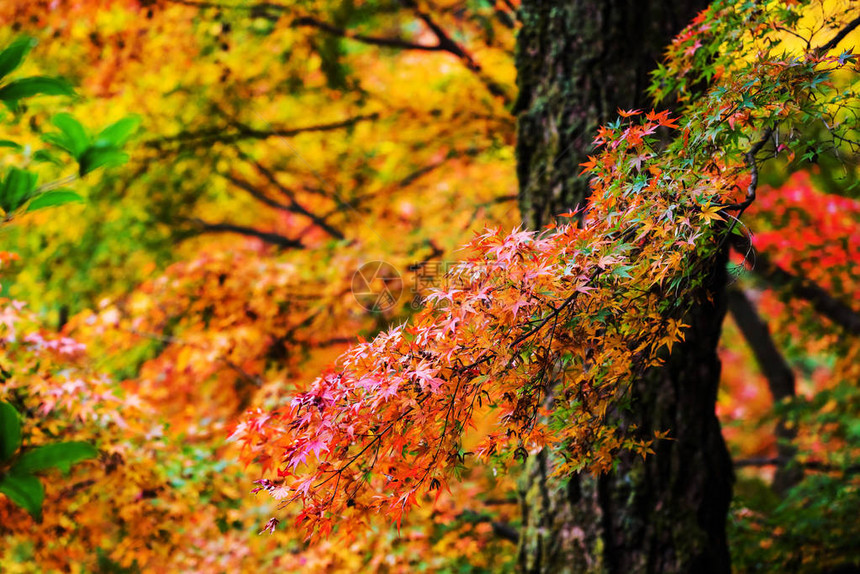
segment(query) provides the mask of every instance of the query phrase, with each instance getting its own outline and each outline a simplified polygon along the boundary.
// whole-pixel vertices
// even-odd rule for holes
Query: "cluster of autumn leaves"
[[[857,128],[839,121],[830,99],[842,89],[822,79],[855,68],[854,58],[811,53],[793,58],[771,46],[767,54],[758,51],[772,29],[785,24],[783,9],[774,7],[748,36],[721,20],[743,22],[751,16],[732,6],[716,7],[700,16],[678,39],[679,62],[674,89],[685,95],[688,60],[706,42],[712,47],[711,64],[724,70],[721,79],[682,108],[681,122],[663,112],[619,111],[622,119],[601,129],[595,141],[600,151],[585,164],[594,194],[581,224],[552,228],[543,233],[489,231],[471,242],[469,260],[453,270],[458,288],[437,291],[427,299],[429,307],[408,324],[380,334],[343,355],[337,367],[275,413],[258,412],[241,424],[234,435],[245,443],[248,460],[263,460],[278,476],[259,483],[275,500],[305,504],[299,518],[311,536],[328,536],[335,522],[372,512],[384,513],[399,524],[404,513],[419,501],[421,493],[446,488],[467,454],[509,469],[519,454],[561,443],[565,462],[559,473],[583,470],[606,471],[621,448],[647,454],[651,437],[625,437],[604,425],[606,409],[619,403],[633,377],[660,361],[659,351],[684,338],[682,319],[710,261],[734,234],[745,235],[738,218],[755,196],[760,165],[766,157],[806,144],[789,136],[771,148],[774,129],[788,134],[807,118],[816,117],[836,129],[835,138],[848,138]],[[461,441],[474,420],[496,419],[499,429],[466,454]],[[660,145],[661,128],[678,129],[667,146]],[[541,403],[548,396],[554,396],[550,413]],[[725,43],[733,44],[733,51],[720,55]],[[684,48],[684,42],[695,42],[695,50]],[[737,58],[755,52],[757,59]]]
[[[89,77],[87,90],[125,113],[138,112],[156,135],[140,153],[151,162],[172,158],[164,171],[137,169],[132,184],[103,177],[104,188],[119,191],[106,204],[105,226],[146,210],[146,233],[128,232],[142,244],[147,232],[173,238],[164,221],[186,225],[172,263],[149,281],[139,271],[159,268],[164,259],[134,254],[133,291],[113,293],[94,264],[96,300],[53,333],[42,316],[7,300],[3,312],[3,368],[9,370],[0,395],[21,423],[22,444],[3,448],[3,464],[62,441],[97,446],[99,456],[44,479],[44,517],[36,528],[12,496],[0,503],[0,567],[11,572],[40,568],[226,571],[275,566],[313,571],[451,566],[461,562],[492,569],[505,566],[512,549],[492,537],[491,520],[516,520],[511,477],[524,456],[540,447],[562,448],[566,462],[561,471],[606,470],[622,449],[647,455],[656,437],[623,434],[604,424],[606,411],[623,399],[628,383],[684,337],[683,315],[702,279],[697,274],[725,243],[748,234],[739,219],[765,157],[803,157],[810,143],[795,134],[814,117],[831,128],[826,141],[850,140],[854,131],[839,103],[855,95],[856,57],[827,52],[800,54],[773,30],[797,25],[798,8],[770,3],[758,10],[719,2],[676,37],[655,77],[654,96],[681,101],[679,112],[629,110],[597,133],[597,150],[584,166],[592,183],[592,202],[568,224],[536,233],[482,225],[482,219],[513,222],[493,198],[513,193],[510,119],[494,86],[511,74],[503,55],[513,36],[505,27],[473,53],[449,51],[460,66],[407,52],[393,65],[376,54],[317,44],[312,22],[336,8],[320,2],[299,32],[279,14],[215,14],[172,3],[132,6],[79,2],[61,16],[18,2],[4,8],[21,22],[30,17],[80,43],[80,62],[97,60],[95,81],[80,64],[58,62],[63,72]],[[842,219],[825,218],[802,197],[759,191],[749,215],[774,227],[755,241],[760,250],[780,249],[779,261],[844,296],[853,292],[858,258],[852,239],[833,253],[829,270],[805,260],[807,235],[792,237],[791,201],[808,229],[829,246],[856,220],[856,200],[831,199]],[[348,272],[370,253],[406,266],[458,246],[449,229],[478,230],[444,288],[429,295],[424,309],[399,326],[387,325],[394,313],[369,315],[351,298]],[[197,61],[185,80],[145,72],[139,53],[148,49]],[[51,266],[26,238],[21,241],[33,260],[4,259],[22,297],[41,302],[25,269]],[[807,307],[801,329],[786,319],[796,313],[769,292],[765,306],[803,346],[817,327]],[[278,58],[246,61],[242,42],[256,37],[271,54],[283,42],[306,60],[265,68]],[[63,118],[55,143],[79,160],[97,139]],[[461,101],[453,107],[434,90],[419,91],[414,79],[430,60]],[[346,91],[335,109],[319,103],[344,88],[337,82],[350,64],[367,76],[360,97]],[[857,345],[846,339],[826,380],[849,380],[856,372]],[[35,215],[21,223],[31,237],[55,239],[65,222]],[[301,107],[336,110],[308,135],[277,128],[286,121],[308,125]],[[133,129],[96,102],[92,115],[113,124],[120,145]],[[800,436],[838,454],[848,439],[822,446],[819,432]],[[301,243],[283,254],[264,244],[264,238]],[[291,85],[304,73],[305,90],[284,94],[269,84]],[[235,93],[211,94],[221,77],[233,77]],[[239,104],[261,94],[271,98],[250,114]],[[74,14],[99,34],[86,43],[85,25],[62,22]],[[430,25],[413,42],[444,41]],[[797,179],[786,187],[805,197],[816,192]],[[247,232],[223,239],[213,224]],[[201,107],[224,125],[200,124]],[[143,101],[149,88],[165,94],[163,101]],[[342,128],[352,134],[336,141],[325,134]],[[412,17],[427,23],[431,13],[416,7]],[[97,237],[100,254],[118,240]],[[455,10],[441,9],[439,17],[456,23]],[[40,299],[48,307],[62,297],[51,292]],[[373,133],[380,114],[389,135]],[[259,118],[277,124],[265,134]],[[94,242],[92,228],[75,235]],[[828,412],[851,410],[842,400]],[[359,331],[367,337],[346,349]],[[473,73],[477,59],[491,64]],[[265,73],[284,73],[271,83]]]

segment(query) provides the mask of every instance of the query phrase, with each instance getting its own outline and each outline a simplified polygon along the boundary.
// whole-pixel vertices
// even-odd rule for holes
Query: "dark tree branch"
[[[409,266],[409,271],[418,272],[433,259],[444,254],[444,250],[440,247],[431,239],[427,242],[431,248],[431,252],[419,261],[416,262]]]
[[[496,8],[494,12],[496,19],[500,24],[509,29],[514,30],[516,27],[516,21],[509,13],[502,9]]]
[[[432,17],[429,13],[422,11],[414,0],[401,0],[401,4],[412,11],[434,34],[441,49],[457,57],[471,71],[475,73],[491,94],[503,99],[507,106],[511,103],[510,97],[504,87],[487,77],[479,63],[459,44],[450,37],[447,33]]]
[[[397,185],[400,189],[407,187],[424,176],[443,166],[450,161],[464,157],[475,157],[486,151],[486,148],[475,149],[463,150],[465,151],[455,150],[451,151],[442,159],[426,165],[416,170],[402,178]]]
[[[819,54],[823,54],[834,48],[849,34],[860,25],[860,17],[857,17],[843,28],[829,41],[815,50]]]
[[[257,161],[252,161],[255,168],[262,175],[286,197],[290,203],[288,207],[289,211],[305,216],[331,236],[342,241],[345,237],[343,233],[326,222],[324,217],[321,217],[313,213],[299,203],[295,198],[294,193],[283,185],[277,178],[275,174]]]
[[[739,289],[729,289],[728,294],[728,301],[729,309],[742,334],[752,350],[761,370],[768,382],[768,386],[774,402],[779,402],[787,398],[795,396],[795,378],[794,374],[777,347],[770,333],[769,327],[762,319],[745,293]]]
[[[335,26],[309,16],[294,19],[291,24],[294,27],[312,27],[327,33],[351,40],[370,45],[388,48],[423,51],[431,52],[450,51],[440,43],[433,45],[420,44],[401,38],[382,37],[359,34],[347,29]]]
[[[168,145],[177,143],[184,147],[201,147],[219,143],[230,144],[245,140],[264,140],[276,137],[292,137],[306,133],[334,131],[349,128],[363,121],[372,121],[378,119],[379,113],[361,115],[341,121],[289,129],[283,128],[277,128],[269,130],[258,130],[236,122],[232,122],[237,131],[226,134],[224,128],[215,128],[181,132],[176,135],[150,140],[144,144],[148,147],[159,150]]]
[[[513,12],[514,14],[519,15],[519,8],[510,0],[503,0],[503,3],[507,6],[509,10]]]
[[[263,2],[246,5],[228,4],[217,2],[190,0],[166,0],[171,3],[200,8],[213,8],[219,10],[224,10],[245,11],[249,12],[252,18],[264,18],[273,21],[277,21],[282,13],[286,11],[287,7],[280,4],[268,2]]]
[[[458,58],[468,70],[475,73],[488,90],[495,96],[502,98],[506,104],[510,104],[510,97],[505,88],[487,76],[481,66],[467,50],[453,39],[432,17],[429,13],[420,10],[414,0],[401,0],[402,4],[409,9],[427,26],[437,39],[437,43],[432,45],[421,44],[400,38],[381,37],[358,34],[350,30],[324,22],[312,17],[303,17],[293,20],[292,25],[296,27],[304,26],[313,27],[327,33],[358,42],[381,47],[432,52],[446,52]]]
[[[312,345],[316,348],[322,348],[345,344],[351,344],[355,343],[356,339],[355,337],[334,337],[329,339],[319,340],[313,340]]]
[[[473,225],[482,211],[492,206],[510,202],[517,201],[520,197],[516,194],[512,194],[510,195],[499,196],[487,201],[475,205],[472,213],[467,224],[463,227],[464,231]]]
[[[754,354],[756,360],[767,381],[774,404],[795,396],[795,376],[773,339],[767,324],[760,316],[746,294],[739,289],[729,289],[728,294],[728,308],[741,332]],[[775,433],[777,440],[777,448],[778,460],[782,461],[774,478],[773,488],[776,492],[783,493],[803,478],[802,470],[789,464],[797,453],[796,447],[792,444],[796,436],[796,430],[789,427],[781,417],[777,422]]]
[[[243,179],[231,174],[222,174],[222,176],[236,186],[246,191],[253,197],[262,203],[270,207],[284,211],[291,211],[290,207],[273,199],[251,184]]]
[[[79,481],[65,488],[61,491],[60,496],[65,499],[71,498],[81,491],[95,484],[96,480],[89,479],[87,480]]]
[[[758,165],[755,157],[773,135],[774,128],[767,128],[762,133],[761,138],[752,145],[745,155],[745,162],[750,171],[751,178],[746,193],[746,198],[740,203],[723,206],[723,209],[735,209],[739,210],[737,218],[755,201],[758,182]]]
[[[793,462],[807,470],[826,472],[843,472],[847,474],[853,474],[860,473],[860,465],[850,465],[845,467],[814,461],[802,463]],[[770,458],[753,458],[736,460],[733,464],[736,468],[755,467],[784,465],[792,461],[775,457]]]
[[[424,176],[434,171],[446,163],[450,158],[447,157],[440,161],[429,164],[414,171],[401,179],[397,185],[399,189],[407,187]]]
[[[498,537],[512,542],[517,545],[519,541],[519,531],[506,522],[494,521],[489,515],[483,514],[467,509],[456,516],[456,519],[465,519],[472,523],[490,523],[494,534]]]
[[[437,43],[433,45],[422,44],[397,37],[385,37],[360,34],[348,29],[328,23],[311,16],[296,17],[291,23],[291,27],[312,27],[323,32],[361,43],[386,48],[432,52],[446,52],[456,57],[471,71],[475,73],[491,94],[503,99],[506,105],[510,104],[510,96],[505,88],[487,76],[480,65],[469,52],[458,43],[434,20],[430,14],[420,10],[415,0],[401,0],[401,4],[412,11],[436,36]],[[266,2],[247,6],[231,6],[210,2],[197,2],[190,0],[169,0],[175,3],[203,8],[210,8],[246,10],[256,15],[275,19],[275,16],[286,12],[290,9],[284,5]]]
[[[498,537],[511,542],[515,544],[519,544],[519,532],[509,524],[505,522],[493,521],[491,524],[494,534]]]
[[[299,240],[290,238],[273,232],[267,232],[241,225],[226,223],[212,223],[197,219],[188,220],[193,224],[195,232],[199,234],[208,233],[232,233],[256,238],[268,243],[282,248],[293,249],[304,249],[305,247]]]
[[[827,291],[816,283],[806,278],[796,276],[775,264],[764,254],[756,252],[752,259],[755,263],[753,269],[756,274],[768,283],[779,288],[786,289],[791,296],[808,301],[818,313],[826,317],[852,335],[860,336],[860,313],[841,301],[835,298]],[[745,254],[749,249],[748,240],[734,235],[734,246],[740,253]]]

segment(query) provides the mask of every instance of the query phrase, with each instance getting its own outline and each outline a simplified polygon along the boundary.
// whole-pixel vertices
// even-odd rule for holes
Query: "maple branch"
[[[409,416],[416,407],[410,406],[401,414],[399,418],[391,422],[375,434],[375,436],[356,453],[337,468],[331,470],[329,476],[313,487],[317,489],[334,479],[339,479],[343,472],[373,446],[379,444],[383,437],[392,430],[395,424]],[[509,347],[513,348],[538,332],[551,320],[557,317],[560,312],[576,301],[580,291],[574,291],[570,296],[534,327],[516,339]],[[493,358],[495,353],[490,353],[475,361],[456,370],[457,382],[450,404],[446,408],[446,414],[443,428],[447,429],[449,418],[453,410],[455,401],[462,382],[462,375],[472,368]],[[588,283],[595,281],[604,270],[598,269],[590,277]],[[416,488],[426,479],[432,467],[432,462],[424,475],[417,483]],[[431,395],[426,395],[417,399],[417,404],[421,405]],[[441,440],[434,456],[433,461],[437,459],[442,445]],[[629,231],[624,233],[622,237],[631,233]],[[290,501],[296,501],[295,497]],[[441,436],[445,434],[444,429]]]
[[[755,201],[759,174],[755,156],[764,146],[769,141],[773,134],[775,128],[769,127],[764,130],[760,139],[754,143],[745,155],[745,162],[750,171],[750,182],[747,188],[746,197],[744,201],[734,204],[722,206],[722,209],[738,209],[739,211],[736,217],[739,218],[746,209]]]
[[[268,243],[282,248],[293,249],[303,249],[306,247],[299,240],[290,238],[273,232],[266,232],[250,227],[228,223],[211,223],[196,218],[188,220],[195,226],[195,231],[200,234],[207,233],[232,233],[256,238]]]
[[[378,112],[373,114],[360,115],[344,120],[295,128],[276,128],[268,130],[258,130],[237,122],[231,122],[238,130],[233,133],[224,133],[223,128],[212,128],[195,131],[186,131],[170,136],[149,140],[143,144],[147,147],[160,150],[167,144],[179,143],[184,147],[201,147],[219,143],[230,144],[245,140],[264,140],[276,137],[292,137],[306,133],[334,131],[349,128],[361,122],[378,120],[379,116]]]
[[[511,342],[510,348],[513,348],[539,332],[546,324],[553,320],[565,309],[572,305],[577,299],[581,291],[575,289],[565,300],[556,307],[550,307],[552,310],[549,314],[539,320],[535,326],[519,336]],[[601,275],[605,270],[598,267],[587,280],[586,285],[592,285]],[[634,235],[635,228],[631,228],[624,232],[618,239],[621,241],[628,239]],[[467,369],[478,365],[490,359],[490,354],[464,367]]]
[[[394,426],[400,419],[395,419],[379,432],[351,458],[343,463],[340,467],[332,470],[330,476],[314,486],[313,488],[317,489],[329,482],[334,478],[339,476],[368,450],[373,446],[380,442],[385,435],[392,430]],[[401,419],[406,417],[414,410],[414,407],[410,407],[401,414]],[[419,400],[419,404],[424,401]],[[295,496],[292,500],[294,502]]]

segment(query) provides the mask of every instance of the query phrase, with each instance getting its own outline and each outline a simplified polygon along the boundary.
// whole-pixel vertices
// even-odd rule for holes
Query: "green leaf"
[[[64,164],[59,158],[52,154],[47,150],[38,150],[33,153],[32,158],[33,161],[39,163],[51,163],[58,166],[62,167]]]
[[[35,38],[23,37],[14,41],[5,49],[0,54],[0,79],[1,79],[16,69],[21,63],[29,52],[36,44]]]
[[[28,200],[36,186],[38,176],[34,173],[14,167],[12,167],[7,174],[6,179],[0,187],[0,206],[8,213],[12,212]]]
[[[13,141],[9,140],[0,140],[0,147],[11,148],[16,150],[21,149],[21,145]]]
[[[31,212],[40,209],[57,206],[74,202],[83,202],[84,200],[80,195],[70,190],[61,189],[57,189],[40,194],[31,200],[27,208],[27,212]]]
[[[19,79],[13,81],[0,88],[0,101],[9,102],[17,101],[21,99],[41,94],[44,95],[62,95],[71,96],[75,93],[71,85],[65,80],[61,78],[56,78],[38,76]]]
[[[4,494],[14,503],[25,510],[37,521],[41,521],[42,505],[44,498],[44,490],[42,485],[38,478],[30,474],[24,474],[10,473],[0,478],[0,493]]]
[[[86,151],[79,159],[79,173],[81,177],[101,167],[108,165],[121,165],[128,161],[129,155],[114,147],[89,147]]]
[[[29,474],[53,468],[59,469],[63,472],[68,472],[72,465],[84,460],[95,458],[98,454],[98,450],[88,442],[72,441],[44,445],[25,452],[19,457],[12,469],[12,473],[20,474],[22,473]]]
[[[628,271],[633,268],[633,266],[623,265],[618,265],[612,269],[611,274],[613,276],[624,278],[632,278]]]
[[[101,131],[96,138],[95,147],[108,147],[113,146],[119,148],[130,138],[137,129],[140,123],[140,118],[136,116],[128,116],[108,126]]]
[[[90,139],[85,129],[74,117],[67,113],[61,113],[56,115],[52,118],[52,122],[60,131],[60,133],[45,134],[42,139],[47,142],[61,148],[68,152],[77,160],[81,157],[90,145]]]
[[[21,443],[21,433],[19,416],[17,411],[11,404],[4,402],[0,402],[0,462],[4,462],[10,459],[19,447]]]

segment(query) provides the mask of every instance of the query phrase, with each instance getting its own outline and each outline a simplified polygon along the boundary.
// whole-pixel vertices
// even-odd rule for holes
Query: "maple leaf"
[[[723,217],[719,214],[722,209],[719,205],[707,204],[701,211],[701,219],[704,221],[705,225],[709,225],[713,221],[723,221]]]
[[[684,52],[686,56],[693,56],[695,53],[703,44],[697,39],[692,45],[685,49],[685,52]]]
[[[267,522],[264,528],[258,533],[261,534],[268,532],[273,535],[277,527],[280,522],[280,520],[272,516]]]
[[[423,363],[414,370],[414,376],[419,380],[422,390],[428,388],[432,394],[438,393],[439,390],[444,381],[436,376],[437,370],[429,367],[426,363]]]
[[[313,453],[316,458],[319,458],[319,454],[324,451],[329,453],[329,448],[325,441],[319,437],[315,437],[314,439],[308,441],[304,444],[303,451],[303,455],[306,454]]]
[[[583,168],[579,175],[582,175],[594,169],[598,164],[598,160],[593,156],[588,156],[588,161],[579,164],[579,166],[582,166]],[[564,215],[567,217],[573,217],[573,212],[569,215]]]

